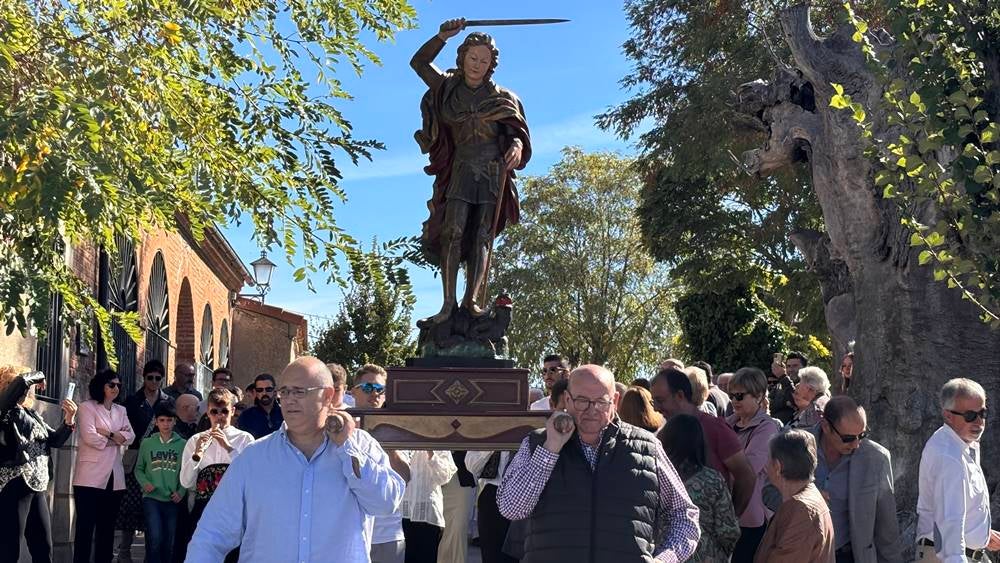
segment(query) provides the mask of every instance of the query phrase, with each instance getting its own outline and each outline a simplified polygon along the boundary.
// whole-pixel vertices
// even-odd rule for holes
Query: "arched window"
[[[119,235],[115,239],[115,247],[112,252],[101,251],[100,275],[102,287],[99,296],[102,302],[110,311],[127,312],[138,312],[138,280],[134,246],[127,236]],[[115,322],[112,327],[113,346],[117,363],[117,370],[124,387],[124,392],[134,391],[137,386],[136,371],[136,344],[119,323]],[[98,364],[102,367],[110,365],[102,342],[97,346]]]
[[[227,319],[223,319],[220,326],[219,337],[219,348],[218,359],[219,367],[228,367],[229,363],[229,333]]]
[[[163,257],[161,252],[157,251],[151,268],[149,285],[147,293],[146,322],[145,355],[145,361],[156,359],[166,364],[168,360],[169,348],[169,304],[166,271]]]
[[[202,321],[200,349],[200,363],[209,368],[214,368],[214,347],[213,338],[214,334],[213,325],[212,313],[210,305],[206,304],[204,309]]]

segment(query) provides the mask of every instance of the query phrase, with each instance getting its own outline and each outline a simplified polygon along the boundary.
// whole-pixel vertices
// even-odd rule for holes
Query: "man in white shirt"
[[[531,403],[528,410],[552,410],[549,402],[548,393],[550,393],[555,382],[567,378],[569,373],[567,362],[558,354],[547,355],[543,360],[542,374],[545,385],[546,395],[540,399]]]
[[[958,378],[947,382],[939,393],[944,423],[930,438],[923,449],[919,469],[919,483],[916,563],[964,563],[968,561],[988,561],[984,550],[1000,550],[1000,533],[990,529],[991,520],[989,494],[986,481],[980,465],[980,440],[986,425],[986,395],[982,386],[970,379]]]

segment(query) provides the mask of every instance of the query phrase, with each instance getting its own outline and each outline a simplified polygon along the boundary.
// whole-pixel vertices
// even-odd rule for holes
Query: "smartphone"
[[[72,400],[74,396],[76,385],[76,381],[70,381],[68,384],[65,396],[64,398],[67,399]]]

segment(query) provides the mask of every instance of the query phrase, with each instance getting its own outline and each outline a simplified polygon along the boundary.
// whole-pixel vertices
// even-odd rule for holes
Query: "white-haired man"
[[[929,438],[923,450],[919,468],[919,491],[917,507],[917,563],[937,562],[948,563],[963,563],[967,561],[987,561],[985,550],[994,551],[1000,549],[1000,533],[990,528],[991,520],[989,492],[980,463],[980,440],[986,425],[986,393],[981,385],[969,379],[958,378],[948,381],[941,390],[940,400],[944,424]]]

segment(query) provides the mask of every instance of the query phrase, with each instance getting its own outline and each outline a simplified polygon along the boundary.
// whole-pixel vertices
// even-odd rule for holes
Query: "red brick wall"
[[[86,386],[96,371],[96,342],[92,343],[89,355],[83,356],[78,354],[76,334],[74,330],[72,340],[66,343],[69,349],[68,354],[68,373],[70,381],[77,380],[77,397],[86,397]],[[98,248],[92,244],[85,244],[73,248],[70,254],[69,263],[73,272],[89,286],[92,295],[97,295],[97,291],[99,271],[99,258],[100,254]]]
[[[171,349],[167,364],[168,380],[172,380],[174,367],[177,361],[191,360],[201,355],[200,344],[203,312],[206,304],[211,305],[213,324],[213,343],[216,365],[218,365],[219,333],[223,319],[231,319],[231,307],[229,290],[225,287],[220,279],[201,259],[196,252],[180,234],[160,232],[147,235],[138,251],[139,293],[139,307],[140,317],[145,318],[150,271],[157,251],[162,251],[166,269],[169,301]],[[143,363],[144,348],[139,348],[139,365]],[[181,287],[186,283],[188,290],[183,297]]]

